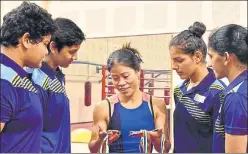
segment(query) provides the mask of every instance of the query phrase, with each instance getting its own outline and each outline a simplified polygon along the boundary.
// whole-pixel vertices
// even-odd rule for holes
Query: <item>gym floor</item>
[[[88,148],[88,144],[86,143],[71,143],[71,152],[74,153],[90,153],[90,152]]]

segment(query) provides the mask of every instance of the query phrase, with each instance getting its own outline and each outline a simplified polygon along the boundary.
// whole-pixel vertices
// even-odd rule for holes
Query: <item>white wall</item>
[[[240,24],[247,27],[247,1],[170,1],[97,1],[51,1],[47,2],[47,6],[44,1],[31,1],[47,8],[49,12],[55,17],[61,16],[70,18],[78,24],[86,33],[88,37],[101,37],[127,35],[145,34],[156,33],[171,33],[178,32],[186,28],[196,20],[204,22],[206,25],[208,30],[211,30],[219,26],[230,23]],[[21,1],[1,1],[1,22],[2,20],[2,16],[12,9],[21,4]]]
[[[155,1],[157,2],[149,1],[80,1],[76,2],[60,1],[53,1],[49,3],[48,10],[56,17],[61,16],[68,17],[77,22],[86,33],[88,37],[101,37],[127,35],[147,34],[156,33],[171,33],[178,32],[186,28],[196,20],[204,22],[206,25],[208,30],[211,30],[219,26],[230,23],[240,24],[247,27],[247,2],[243,1],[193,1],[189,2],[185,1]],[[68,9],[69,6],[74,9]]]
[[[23,1],[1,1],[1,23],[2,25],[3,17],[4,15],[13,9],[19,6],[22,2]],[[37,4],[38,5],[43,7],[44,6],[44,2],[42,1],[31,1],[29,2],[33,2]]]

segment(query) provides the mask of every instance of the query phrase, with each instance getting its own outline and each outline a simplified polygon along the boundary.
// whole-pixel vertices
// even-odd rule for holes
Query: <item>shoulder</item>
[[[210,86],[208,90],[207,90],[205,94],[208,99],[206,100],[209,101],[211,100],[209,99],[213,99],[217,98],[215,99],[220,98],[222,98],[222,92],[225,90],[226,86],[224,82],[220,80],[216,79]]]
[[[100,101],[95,104],[94,110],[93,114],[94,112],[94,115],[99,115],[108,116],[109,114],[109,107],[110,107],[114,105],[116,102],[117,104],[116,97],[114,94],[113,96],[109,97],[106,99]],[[110,106],[109,105],[110,102]]]
[[[238,115],[244,113],[246,114],[246,117],[248,112],[247,95],[246,96],[240,93],[231,92],[233,93],[229,93],[225,96],[224,101],[224,106],[223,108],[225,113],[228,114]]]
[[[175,95],[177,95],[180,91],[180,86],[176,86],[173,90]]]
[[[1,77],[0,75],[1,79],[1,83],[3,79],[4,80],[5,80],[9,82],[9,83],[13,83],[16,77],[17,79],[18,76],[17,71],[16,73],[13,69],[2,64],[1,65]]]
[[[109,104],[110,102],[110,105],[113,105],[117,103],[118,102],[118,98],[117,100],[116,95],[112,95],[114,96],[107,97],[107,98],[96,103],[95,108],[99,109],[103,109],[107,108],[108,110]]]
[[[166,104],[163,99],[152,96],[152,101],[153,107],[155,112],[159,111],[159,112],[163,111],[161,112],[166,112]]]
[[[1,94],[4,95],[9,96],[15,94],[16,91],[14,87],[10,82],[6,80],[0,79],[1,85],[0,83],[1,87]]]
[[[143,91],[143,100],[147,102],[147,103],[151,103],[152,100],[152,103],[153,107],[157,107],[166,106],[166,105],[163,99],[153,96],[152,96],[147,93],[144,93]]]
[[[226,93],[225,98],[224,96],[225,105],[226,107],[235,105],[240,104],[246,104],[247,107],[247,80],[246,80],[242,82],[237,85],[232,89],[227,92]]]
[[[13,96],[13,94],[14,94],[16,90],[14,85],[21,79],[20,77],[13,69],[2,64],[1,65],[1,76],[0,80],[1,84],[0,83],[1,87],[1,94],[5,96]]]
[[[17,90],[10,82],[6,80],[0,79],[1,84],[0,82],[1,87],[0,92],[0,98],[1,109],[2,111],[2,105],[4,106],[8,106],[10,105],[14,110],[17,104],[18,104],[18,100],[20,100],[20,97],[18,97],[22,95],[19,95]]]
[[[218,79],[217,79],[210,85],[209,89],[212,90],[217,91],[221,91],[225,89],[226,87],[225,83],[222,81]]]
[[[152,100],[154,105],[159,106],[166,106],[166,105],[163,99],[156,97],[152,96]]]
[[[181,82],[177,85],[176,86],[173,90],[173,94],[176,96],[180,95],[180,88],[185,85],[190,81],[186,80]]]
[[[234,107],[237,108],[234,106],[240,106],[242,108],[246,108],[247,110],[247,96],[244,95],[240,93],[230,93],[226,95],[224,99],[225,101],[225,105],[224,103],[225,108],[230,108],[230,107],[234,109]]]
[[[226,133],[230,134],[239,135],[247,135],[247,124],[248,112],[247,101],[247,97],[238,93],[230,93],[225,99],[223,110],[224,114],[223,114],[225,121],[225,129]]]
[[[33,69],[32,74],[32,78],[33,82],[41,87],[46,90],[48,87],[48,85],[51,80],[46,73],[45,73],[40,69]]]
[[[96,103],[94,108],[96,109],[94,110],[106,110],[104,109],[108,107],[108,103],[107,100],[102,100]]]
[[[243,95],[247,97],[247,88],[248,84],[247,86],[247,80],[245,80],[241,82],[234,87],[229,91],[228,91],[226,95],[229,96],[227,95],[234,94],[234,93],[238,95]]]

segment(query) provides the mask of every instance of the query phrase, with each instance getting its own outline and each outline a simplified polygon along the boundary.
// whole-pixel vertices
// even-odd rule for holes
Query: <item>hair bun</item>
[[[139,63],[141,63],[142,62],[143,64],[143,59],[142,61],[141,55],[138,50],[132,47],[131,46],[131,42],[125,44],[123,44],[122,49],[127,49],[127,51],[131,51],[136,57]]]
[[[188,32],[190,32],[194,35],[200,38],[201,38],[204,33],[205,33],[206,29],[206,27],[203,23],[199,22],[194,22],[193,26],[190,26],[188,30],[190,31]]]

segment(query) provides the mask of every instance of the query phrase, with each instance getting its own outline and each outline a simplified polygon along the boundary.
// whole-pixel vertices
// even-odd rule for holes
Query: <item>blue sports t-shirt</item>
[[[207,153],[212,152],[213,132],[213,124],[216,119],[220,104],[220,98],[219,94],[224,90],[223,82],[219,80],[216,80],[214,73],[212,69],[208,69],[209,71],[208,75],[196,86],[187,91],[187,85],[189,84],[189,80],[186,80],[180,85],[174,89],[175,110],[174,113],[174,152],[177,153],[185,152],[188,153]]]
[[[248,135],[248,123],[247,90],[247,74],[248,76],[247,70],[245,70],[237,77],[232,81],[222,94],[223,102],[219,111],[219,114],[215,124],[214,134],[213,151],[215,153],[225,153],[225,133],[233,135]],[[246,151],[248,154],[248,144],[247,147],[247,151]]]
[[[42,134],[41,151],[47,153],[71,153],[71,141],[70,118],[70,109],[69,100],[66,94],[65,87],[64,75],[60,69],[54,70],[44,61],[40,69],[27,70],[32,73],[32,80],[39,86],[41,93],[43,107],[44,119],[44,125]]]
[[[1,67],[1,89],[0,94],[1,98],[0,102],[1,108],[1,123],[5,123],[5,127],[0,134],[0,153],[39,153],[41,149],[40,150],[41,134],[43,125],[42,124],[42,107],[38,91],[36,87],[28,77],[28,75],[23,68],[18,65],[4,54],[0,53],[0,57],[1,61],[0,63]]]

